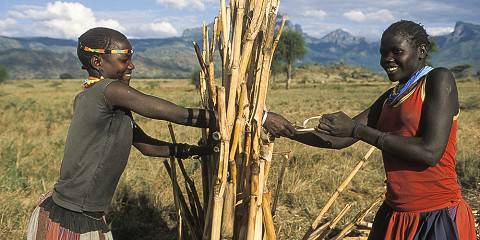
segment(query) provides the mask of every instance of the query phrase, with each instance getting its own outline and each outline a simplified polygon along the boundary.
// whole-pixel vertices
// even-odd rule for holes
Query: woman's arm
[[[181,159],[196,155],[205,155],[213,153],[213,149],[208,146],[197,146],[185,144],[175,144],[155,139],[149,136],[135,123],[133,131],[133,146],[139,150],[143,155],[154,157],[171,157],[173,156]]]
[[[155,157],[168,157],[173,155],[174,151],[174,144],[167,142],[155,139],[149,136],[136,124],[134,124],[133,133],[133,146],[139,150],[143,155]]]
[[[121,82],[115,81],[108,85],[105,90],[105,96],[107,103],[113,106],[123,107],[128,109],[145,117],[161,120],[164,120],[183,125],[205,128],[212,126],[215,126],[215,117],[213,112],[204,109],[192,108],[185,108],[165,100],[153,96],[147,95]]]
[[[353,132],[356,138],[375,146],[391,154],[395,154],[405,160],[422,163],[432,166],[437,164],[444,152],[447,144],[454,116],[458,113],[459,106],[457,89],[454,77],[448,69],[442,68],[436,68],[430,73],[426,82],[426,94],[424,102],[417,136],[411,137],[406,137],[386,134],[371,127],[360,124],[355,127],[355,123],[343,113],[336,113],[324,116],[319,127],[330,134],[337,136],[352,136]]]
[[[344,137],[332,136],[320,131],[313,131],[311,132],[295,132],[295,134],[286,137],[299,142],[315,147],[337,149],[342,149],[350,146],[358,141],[358,139],[351,137]],[[353,118],[356,123],[366,125],[375,128],[383,106],[384,101],[390,92],[390,90],[383,94],[368,108]]]

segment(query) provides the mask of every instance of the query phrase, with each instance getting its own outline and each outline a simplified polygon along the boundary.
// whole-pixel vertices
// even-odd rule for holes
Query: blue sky
[[[43,36],[75,39],[86,30],[95,26],[104,26],[114,28],[121,31],[130,37],[141,38],[159,38],[177,36],[181,35],[184,29],[200,26],[203,21],[210,22],[218,12],[219,0],[138,0],[132,1],[114,0],[104,1],[99,0],[55,1],[27,0],[23,1],[1,0],[0,5],[0,35],[16,37]],[[372,42],[379,39],[382,32],[390,24],[401,19],[406,19],[422,23],[431,35],[437,35],[452,32],[456,21],[462,21],[480,24],[480,5],[479,0],[461,0],[451,1],[439,0],[435,1],[431,0],[418,1],[414,0],[392,0],[386,1],[368,0],[325,1],[321,0],[282,0],[280,7],[280,12],[286,14],[292,22],[300,24],[305,32],[314,37],[321,37],[330,32],[337,29],[343,29],[355,35],[365,37]]]

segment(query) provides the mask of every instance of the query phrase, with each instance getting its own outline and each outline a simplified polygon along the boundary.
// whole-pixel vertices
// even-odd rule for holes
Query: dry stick
[[[233,37],[233,49],[231,73],[231,79],[227,94],[228,98],[227,103],[227,125],[229,128],[229,132],[232,127],[235,116],[235,102],[237,90],[239,83],[239,70],[241,46],[241,39],[243,23],[245,3],[245,0],[238,0],[238,7],[236,12],[235,25]]]
[[[244,121],[243,114],[244,108],[240,107],[238,111],[234,129],[233,134],[232,143],[229,156],[228,167],[229,165],[230,178],[228,183],[228,187],[229,191],[226,192],[226,197],[225,201],[224,208],[222,231],[222,239],[229,238],[229,239],[233,238],[234,226],[235,210],[237,187],[237,164],[235,159],[238,145],[239,146],[240,142],[239,142],[241,130]],[[244,91],[247,91],[246,86],[243,84],[241,88],[240,102],[243,102],[245,96]]]
[[[350,203],[346,205],[341,211],[331,222],[326,228],[321,231],[315,231],[310,235],[309,240],[311,240],[324,239],[331,231],[345,215],[351,207],[352,206]]]
[[[254,7],[249,9],[253,11],[253,15],[249,26],[244,35],[242,40],[243,44],[242,50],[241,52],[242,54],[239,71],[240,71],[239,77],[240,77],[239,81],[241,82],[245,81],[245,75],[246,75],[252,52],[255,38],[256,39],[257,35],[261,28],[261,24],[263,21],[262,14],[264,11],[265,0],[257,0]],[[249,3],[252,4],[253,1]]]
[[[283,15],[281,23],[278,29],[276,37],[273,44],[272,51],[274,54],[275,52],[277,47],[284,27],[286,22],[286,17],[284,16]]]
[[[194,209],[195,210],[197,211],[197,216],[202,217],[198,219],[200,223],[201,222],[204,222],[203,217],[204,219],[204,214],[203,210],[199,197],[198,192],[196,188],[195,183],[191,177],[190,177],[186,171],[186,170],[182,161],[178,161],[178,164],[185,180],[185,183],[188,188],[191,192],[192,196],[189,196],[189,200],[190,198],[192,199],[192,203],[190,204],[194,204],[195,208],[192,208],[192,214]]]
[[[234,212],[235,204],[234,200],[233,185],[231,182],[227,182],[226,188],[225,189],[225,193],[223,209],[222,215],[221,238],[222,240],[227,239],[233,239],[234,229]]]
[[[247,204],[250,197],[251,187],[251,157],[252,135],[251,124],[246,124],[245,131],[245,145],[244,152],[242,169],[241,174],[242,175],[241,180],[241,185],[242,189],[241,189],[244,207],[244,212],[247,212],[239,223],[240,224],[239,239],[246,239],[248,229],[249,209],[250,205]]]
[[[199,72],[199,92],[201,99],[201,106],[205,108],[207,107],[206,85],[206,78],[204,70],[206,70],[206,66],[205,64],[205,69],[201,68],[203,69]],[[203,45],[201,57],[204,63],[205,63],[208,58],[208,29],[204,21],[202,28],[202,39]],[[207,139],[202,139],[205,140]]]
[[[272,240],[276,239],[276,235],[274,226],[272,212],[270,208],[271,198],[271,194],[272,193],[268,192],[263,195],[262,207],[264,215],[264,223],[266,235],[266,239],[268,240]]]
[[[226,186],[227,169],[228,165],[229,143],[225,120],[226,116],[225,101],[225,91],[223,87],[217,87],[218,98],[217,105],[218,109],[217,111],[220,130],[221,137],[220,158],[218,166],[217,176],[215,180],[212,214],[211,239],[216,240],[220,239],[221,226],[224,197],[224,194]]]
[[[272,208],[272,215],[275,216],[276,212],[277,205],[281,190],[285,175],[286,167],[289,160],[289,156],[288,153],[283,155],[284,158],[282,162],[280,174],[278,177],[276,190],[275,191],[275,195]]]
[[[354,219],[342,229],[342,231],[333,239],[341,239],[350,232],[353,227],[357,224],[361,222],[365,217],[372,209],[383,201],[384,196],[383,192],[372,204],[362,211],[358,213]]]
[[[272,4],[268,18],[269,19],[264,46],[263,47],[262,52],[264,59],[262,63],[261,77],[260,86],[258,93],[258,97],[257,98],[259,102],[255,107],[255,116],[257,123],[261,125],[261,122],[265,105],[265,101],[267,93],[268,88],[268,84],[270,73],[271,60],[273,57],[273,53],[272,51],[274,39],[274,33],[276,22],[276,18],[278,9],[278,5]],[[280,3],[276,0],[276,4]]]
[[[200,239],[201,234],[200,229],[196,229],[194,225],[192,225],[193,221],[194,221],[191,213],[187,207],[187,204],[181,192],[179,192],[178,197],[180,209],[180,213],[185,224],[190,232],[192,239]],[[167,160],[166,159],[163,163],[172,182],[173,187],[178,189],[180,188],[177,181],[173,179],[173,177],[171,173],[172,169]]]
[[[226,5],[226,0],[220,0],[220,18],[222,29],[222,40],[221,44],[222,56],[222,70],[223,74],[222,81],[223,85],[227,87],[228,89],[227,73],[228,47],[229,36],[228,27],[228,23]]]
[[[347,177],[339,186],[321,210],[319,214],[315,220],[312,224],[309,230],[304,236],[303,239],[307,239],[310,234],[316,229],[323,216],[328,210],[329,209],[340,194],[346,187],[361,168],[363,166],[375,149],[373,145],[365,155],[357,164]]]
[[[254,239],[259,240],[261,239],[263,231],[262,226],[263,226],[262,222],[263,210],[262,208],[263,196],[265,188],[265,165],[266,159],[265,161],[266,156],[264,155],[268,155],[267,151],[268,146],[266,146],[262,142],[259,136],[262,130],[260,127],[255,130],[257,131],[256,135],[258,136],[258,142],[256,146],[254,146],[254,153],[256,152],[255,148],[258,147],[259,149],[259,163],[260,169],[258,181],[258,196],[256,204],[256,208],[255,229],[255,234]]]
[[[205,74],[207,79],[208,79],[207,83],[207,87],[209,95],[209,105],[210,109],[213,109],[216,104],[215,100],[214,99],[216,96],[215,89],[215,84],[213,68],[213,63],[209,63],[208,67],[207,65],[202,57],[202,54],[200,48],[196,42],[193,42],[193,44],[197,58],[202,69],[202,70]]]
[[[182,174],[185,180],[185,184],[188,185],[188,186],[192,193],[192,196],[188,196],[192,198],[192,204],[194,204],[195,208],[192,208],[192,215],[195,209],[201,215],[203,215],[203,211],[196,188],[195,184],[192,178],[189,177],[187,172],[182,161],[177,161],[178,164],[180,168]],[[168,126],[170,134],[172,141],[172,143],[176,144],[176,140],[172,124],[168,122]],[[174,169],[175,173],[176,175],[176,171]]]
[[[270,205],[271,201],[271,195],[268,191],[267,186],[267,181],[270,168],[270,164],[272,160],[274,144],[273,142],[268,142],[268,138],[265,143],[263,139],[260,142],[260,164],[259,191],[262,195],[262,199],[257,204],[257,219],[256,232],[257,234],[256,239],[261,239],[262,221],[261,223],[262,218],[260,216],[268,217],[270,221],[264,221],[265,228],[269,229],[270,238],[273,231],[274,234],[274,228]],[[264,207],[264,202],[263,204],[264,197],[264,193],[269,195],[268,203],[268,207]],[[262,134],[262,129],[259,129],[262,139],[263,137],[267,138],[266,134]],[[267,208],[267,212],[263,211]]]
[[[209,197],[209,192],[210,186],[208,169],[209,163],[208,165],[208,160],[212,158],[212,156],[202,156],[201,159],[202,181],[203,195],[203,205],[205,210],[208,207]],[[199,71],[202,75],[200,79],[200,95],[204,97],[202,104],[204,108],[208,108],[208,103],[207,86],[206,77],[204,71]],[[204,22],[204,24],[202,33],[203,41],[202,58],[204,62],[209,58],[209,50],[208,33],[208,29]],[[207,129],[205,128],[201,130],[202,132],[202,143],[205,144],[207,143],[208,135]],[[202,217],[205,222],[206,210]]]
[[[176,169],[175,158],[174,156],[170,157],[171,174],[173,189],[174,202],[176,210],[177,224],[177,236],[178,240],[183,238],[182,219],[180,207],[179,202],[179,188],[177,184],[173,183],[178,181],[176,173]],[[172,125],[173,124],[169,123],[168,126],[170,134],[172,141],[173,144],[176,144],[176,140]]]
[[[259,185],[260,165],[258,148],[258,144],[259,138],[257,134],[257,129],[254,129],[253,135],[252,148],[253,152],[253,156],[252,160],[250,164],[250,196],[249,211],[248,218],[247,235],[246,240],[250,240],[254,239],[255,234],[257,207],[257,202],[260,194],[259,189]]]

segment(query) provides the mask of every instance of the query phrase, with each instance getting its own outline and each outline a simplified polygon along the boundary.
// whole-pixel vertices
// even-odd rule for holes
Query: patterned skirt
[[[31,216],[27,231],[27,240],[109,240],[113,240],[112,235],[106,223],[103,213],[95,212],[75,212],[64,208],[54,203],[53,199],[49,196],[42,200],[34,210]]]
[[[468,205],[462,200],[450,207],[428,212],[400,212],[393,209],[385,203],[379,209],[375,217],[372,230],[369,236],[369,240],[476,240],[475,224],[472,211]]]

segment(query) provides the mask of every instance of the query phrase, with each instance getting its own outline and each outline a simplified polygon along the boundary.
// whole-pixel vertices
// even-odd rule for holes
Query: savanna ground
[[[0,239],[22,239],[31,212],[39,196],[50,190],[58,177],[65,138],[72,112],[72,99],[80,89],[80,81],[32,80],[28,81],[8,81],[0,84],[0,204]],[[326,200],[370,146],[363,143],[358,143],[347,149],[339,151],[313,148],[284,139],[277,139],[274,151],[291,151],[275,221],[279,239],[299,239],[316,216]],[[108,214],[108,220],[116,239],[175,239],[175,224],[171,185],[161,158],[144,157],[136,150],[132,150],[129,163],[121,179],[111,208]],[[344,76],[335,81],[319,82],[311,81],[313,75],[299,73],[297,77],[301,83],[286,91],[280,83],[273,84],[269,91],[268,104],[271,110],[282,114],[293,122],[301,123],[305,118],[341,109],[352,116],[371,104],[377,96],[391,86],[386,80],[371,81],[361,80],[353,81]],[[480,172],[480,153],[478,149],[480,142],[480,81],[467,80],[458,82],[461,110],[458,139],[457,170],[464,194],[475,209],[479,208]],[[354,204],[348,215],[339,225],[343,225],[384,191],[384,173],[380,154],[377,150],[328,213],[326,217],[331,218],[348,203]],[[132,85],[145,93],[152,94],[185,106],[198,106],[199,98],[196,89],[185,80],[133,80]],[[148,119],[135,115],[136,121],[152,136],[165,140],[170,140],[166,122]],[[178,141],[195,144],[201,135],[198,129],[175,126]],[[275,189],[282,158],[276,154],[267,187],[271,190]],[[185,161],[191,174],[199,180],[200,172],[198,161],[190,159]],[[370,214],[366,220],[373,219]]]

